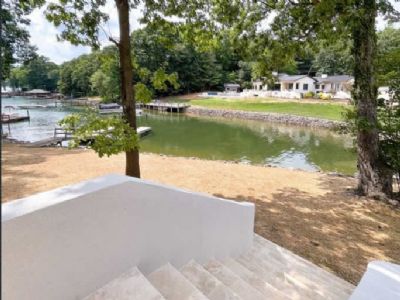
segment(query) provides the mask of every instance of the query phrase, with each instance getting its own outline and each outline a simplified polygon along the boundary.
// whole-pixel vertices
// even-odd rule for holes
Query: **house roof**
[[[353,77],[349,75],[332,75],[334,76],[330,76],[324,77],[324,78],[320,76],[316,77],[313,78],[319,82],[328,83],[331,83],[329,82],[335,83],[346,82],[353,79]]]
[[[295,75],[279,74],[278,77],[279,81],[294,82],[295,82],[303,78],[308,77],[313,80],[315,81],[317,80],[313,78],[308,76],[309,75]]]

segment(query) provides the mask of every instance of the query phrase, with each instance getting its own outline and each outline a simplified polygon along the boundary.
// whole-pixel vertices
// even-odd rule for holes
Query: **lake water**
[[[273,124],[256,121],[219,119],[202,117],[191,117],[186,115],[149,113],[145,116],[139,118],[138,126],[152,126],[153,132],[141,140],[140,151],[160,154],[218,160],[234,161],[244,163],[268,165],[309,170],[335,171],[347,174],[353,174],[356,169],[356,155],[352,149],[352,141],[349,137],[339,135],[331,131]],[[44,109],[30,109],[31,122],[26,122],[11,124],[11,136],[16,139],[24,141],[34,141],[53,136],[54,128],[59,120],[77,110],[67,107],[55,107]],[[20,97],[19,98],[3,99],[2,105],[44,104],[43,100],[30,100]],[[7,125],[2,128],[7,132]],[[21,113],[26,113],[23,109]]]
[[[3,132],[9,133],[12,138],[21,141],[27,141],[32,142],[54,136],[54,127],[58,127],[57,122],[69,114],[78,111],[78,109],[70,107],[55,107],[55,100],[43,100],[29,99],[22,97],[16,97],[12,98],[2,98],[2,113],[17,113],[23,115],[27,115],[27,109],[11,109],[5,108],[5,106],[30,105],[48,105],[54,107],[35,109],[29,109],[30,121],[14,123],[10,123],[10,134],[8,129],[8,125],[3,125]]]

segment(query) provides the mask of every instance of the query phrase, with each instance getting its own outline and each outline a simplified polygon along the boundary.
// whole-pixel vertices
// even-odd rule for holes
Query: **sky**
[[[38,48],[38,53],[47,57],[52,61],[59,64],[72,59],[86,53],[90,53],[91,49],[88,47],[71,45],[69,42],[62,41],[64,42],[57,41],[57,35],[59,31],[55,26],[47,21],[43,14],[44,8],[33,10],[33,12],[29,15],[31,22],[28,28],[31,36],[31,43]],[[110,19],[104,29],[113,36],[118,37],[118,31],[117,12],[113,0],[108,0],[107,4],[104,8],[104,11],[109,13]],[[136,9],[131,11],[130,18],[131,30],[137,29],[141,26],[138,21],[141,15],[141,9]],[[378,29],[384,29],[385,23],[382,19],[378,19],[377,26]],[[396,9],[400,12],[400,2],[395,2],[394,0],[390,0]],[[102,45],[110,44],[104,36],[102,40]]]

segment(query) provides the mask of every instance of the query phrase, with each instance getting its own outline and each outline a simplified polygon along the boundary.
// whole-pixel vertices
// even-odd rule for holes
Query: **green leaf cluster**
[[[68,115],[58,123],[68,132],[72,132],[72,139],[69,144],[70,149],[77,147],[83,143],[88,143],[89,147],[95,151],[100,157],[113,155],[125,151],[130,151],[139,148],[139,139],[136,132],[124,119],[117,116],[106,117],[100,116],[93,110],[87,110],[84,112]]]

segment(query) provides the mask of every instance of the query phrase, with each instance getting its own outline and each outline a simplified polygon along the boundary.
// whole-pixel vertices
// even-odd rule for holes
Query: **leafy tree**
[[[80,44],[92,46],[94,48],[99,48],[99,32],[102,25],[108,20],[109,16],[100,10],[106,4],[105,0],[58,0],[47,5],[47,19],[56,26],[62,26],[62,31],[58,38],[70,41],[73,44]],[[136,125],[135,92],[134,93],[133,80],[134,76],[131,55],[131,51],[129,17],[130,9],[138,6],[142,1],[115,0],[115,4],[117,8],[119,27],[119,39],[109,36],[109,40],[114,43],[118,50],[120,83],[120,94],[124,117],[122,122],[125,122],[136,132]],[[140,177],[139,155],[138,146],[131,143],[125,147],[119,147],[119,151],[125,151],[126,155],[126,174],[130,176]],[[155,6],[159,6],[158,1],[146,0],[144,3],[146,9],[151,9]],[[159,84],[158,80],[162,73],[153,74],[152,81],[154,85]],[[176,79],[175,75],[171,74],[167,77],[162,77],[172,83]],[[74,77],[74,72],[73,70],[70,77]],[[89,77],[95,72],[91,72]]]
[[[112,93],[113,88],[110,76],[106,75],[101,69],[98,69],[90,78],[91,87],[95,94],[101,96],[104,102],[113,102],[113,99],[114,101],[116,95]]]
[[[96,53],[90,54],[85,54],[78,57],[70,61],[63,63],[60,68],[60,79],[58,83],[59,89],[63,94],[70,95],[74,97],[92,95],[93,90],[91,84],[90,79],[94,72],[98,70],[100,66],[100,62]]]
[[[237,81],[241,86],[243,88],[251,88],[252,84],[251,86],[252,75],[253,65],[251,62],[239,61],[238,63],[239,69],[237,73]]]
[[[107,75],[107,79],[105,83],[106,90],[103,99],[107,101],[120,102],[120,85],[121,87],[120,74],[119,62],[118,49],[114,46],[109,46],[102,49],[102,51],[97,53],[98,58],[100,63],[100,69],[103,73]]]
[[[108,117],[99,117],[94,111],[88,110],[84,113],[69,115],[59,122],[67,131],[74,132],[73,138],[70,143],[70,147],[76,147],[80,145],[82,141],[88,142],[91,148],[101,157],[120,153],[122,148],[123,151],[128,151],[138,146],[138,139],[135,130],[125,122],[121,122],[120,118],[116,116]]]
[[[99,39],[99,33],[101,26],[108,20],[109,16],[100,10],[106,4],[106,0],[78,0],[60,1],[62,0],[48,4],[47,9],[47,19],[56,26],[62,26],[62,31],[59,38],[70,41],[74,45],[80,44],[87,45],[98,48],[100,44]],[[132,78],[133,80],[133,72],[131,58],[130,31],[129,18],[130,8],[136,7],[139,3],[137,1],[119,0],[115,0],[115,4],[118,12],[119,32],[119,39],[109,36],[109,40],[113,42],[118,49],[119,55],[120,77],[120,86],[121,102],[123,107],[124,115],[123,122],[126,122],[136,133],[136,120],[135,99]],[[140,177],[139,157],[139,153],[137,145],[129,144],[128,147],[120,147],[119,151],[125,151],[126,155],[126,174],[130,176]]]
[[[49,61],[49,59],[43,56],[38,56],[30,61],[25,65],[11,69],[9,81],[10,85],[14,88],[32,89],[37,88],[53,91],[57,90],[57,84],[59,77],[59,70],[58,66],[54,63]]]
[[[359,181],[358,188],[361,194],[372,196],[380,196],[391,193],[392,187],[392,179],[379,155],[379,137],[377,115],[377,91],[375,63],[376,59],[376,34],[375,23],[377,14],[380,13],[393,20],[399,20],[399,14],[393,7],[388,0],[343,0],[333,1],[329,0],[311,1],[307,0],[239,1],[189,1],[190,5],[186,3],[186,8],[180,6],[180,1],[175,6],[175,10],[185,10],[185,14],[190,16],[203,24],[213,23],[209,31],[226,26],[232,26],[240,30],[235,31],[235,39],[241,39],[247,42],[248,48],[258,55],[263,63],[258,65],[256,69],[270,76],[271,72],[284,65],[287,60],[296,56],[296,52],[300,51],[316,40],[349,37],[352,43],[351,51],[354,62],[353,74],[355,78],[353,93],[358,123],[357,138]],[[271,11],[277,14],[269,28],[263,25],[271,15]],[[248,42],[252,36],[258,36],[252,42]],[[153,18],[157,18],[156,13],[152,12]],[[205,10],[198,15],[198,10]]]
[[[313,64],[313,68],[317,73],[322,74],[327,74],[331,75],[340,74],[352,74],[353,70],[353,57],[351,53],[351,42],[347,39],[337,39],[336,41],[328,40],[329,41],[324,40],[319,42],[318,49]]]
[[[26,77],[27,75],[27,84],[29,89],[37,88],[41,88],[47,90],[53,91],[56,90],[58,78],[58,66],[54,63],[50,62],[49,59],[43,56],[38,56],[38,57],[30,61],[27,65],[22,67],[27,70]]]
[[[377,116],[377,92],[375,62],[376,58],[376,41],[375,20],[378,13],[384,14],[388,17],[398,18],[398,14],[393,8],[389,1],[383,0],[373,0],[333,1],[328,0],[314,1],[303,0],[295,1],[267,1],[257,4],[265,14],[256,20],[255,24],[265,19],[274,8],[279,13],[271,26],[274,38],[280,41],[277,45],[285,45],[285,49],[297,49],[317,39],[337,39],[344,36],[350,36],[352,43],[351,51],[354,62],[353,74],[355,78],[353,95],[356,107],[357,123],[357,142],[359,179],[358,188],[361,194],[372,196],[380,196],[384,194],[390,194],[392,190],[392,178],[385,165],[380,158],[379,151],[379,136]]]
[[[1,70],[0,79],[2,80],[8,77],[10,73],[10,67],[14,64],[28,61],[36,56],[36,48],[29,44],[29,33],[24,25],[29,25],[30,20],[25,17],[33,10],[36,5],[40,4],[41,1],[36,1],[32,2],[26,1],[20,1],[2,0],[0,8],[0,26],[1,30],[0,49]]]
[[[378,32],[377,46],[378,50],[377,56],[377,62],[378,82],[380,86],[387,86],[397,78],[400,78],[400,29],[394,28],[391,24],[382,31]]]
[[[27,80],[27,69],[25,68],[20,67],[18,68],[12,68],[10,72],[8,81],[10,86],[13,90],[19,89],[27,86],[28,85]]]
[[[397,175],[398,180],[400,180],[400,76],[392,79],[388,82],[389,88],[389,92],[391,99],[388,101],[380,101],[378,105],[378,129],[380,134],[379,153],[381,159],[385,164],[390,175],[394,173]]]

